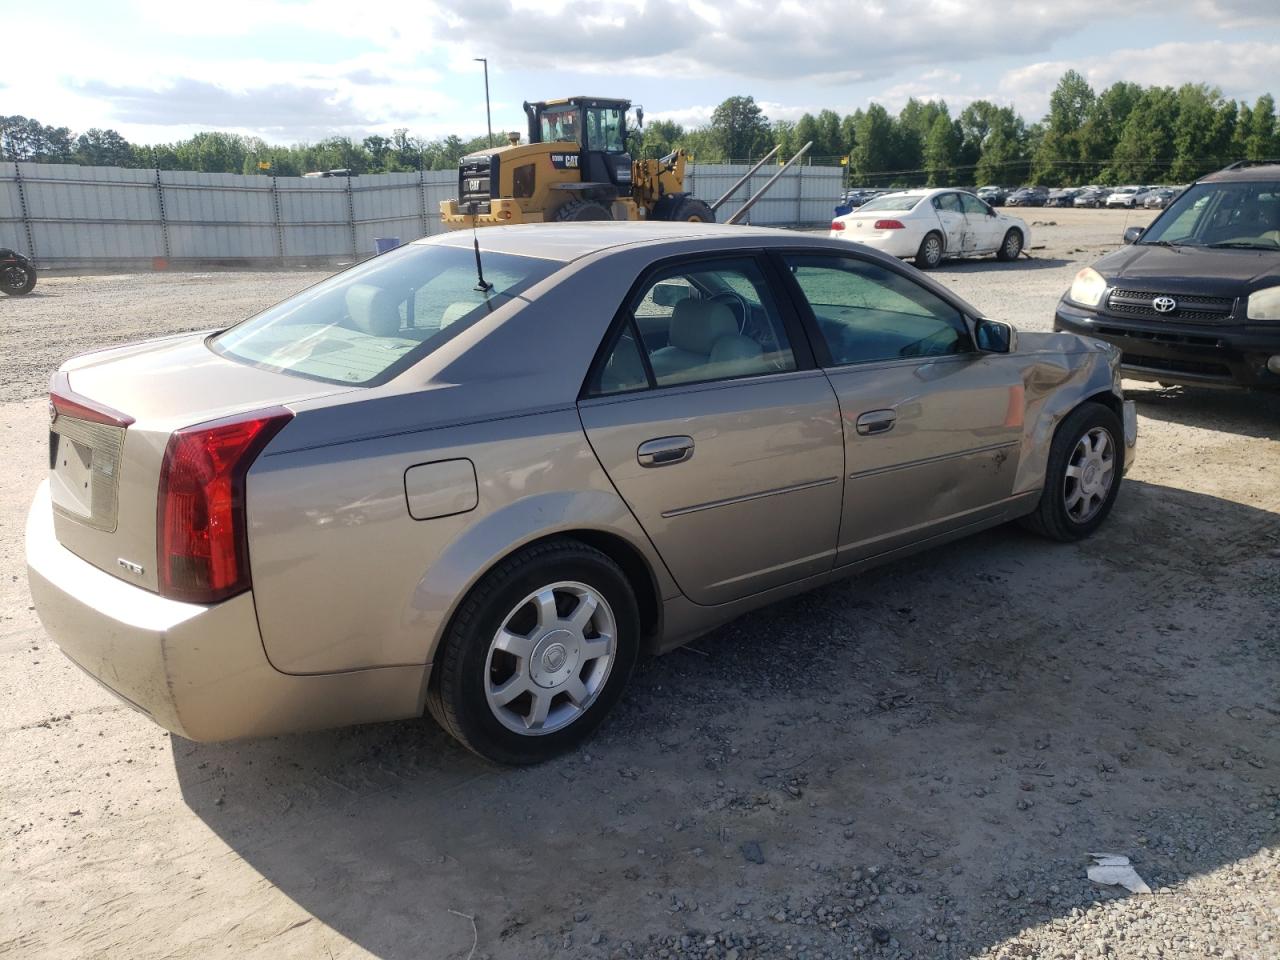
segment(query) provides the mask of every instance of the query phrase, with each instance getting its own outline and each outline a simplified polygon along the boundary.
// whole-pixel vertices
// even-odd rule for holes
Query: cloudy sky
[[[169,141],[212,128],[255,134],[276,142],[312,140],[337,133],[359,137],[404,126],[423,136],[484,132],[483,68],[472,57],[489,57],[494,127],[523,127],[520,102],[578,93],[626,97],[645,106],[647,115],[700,124],[726,95],[751,94],[773,119],[792,119],[827,106],[845,114],[876,99],[895,111],[907,97],[944,98],[955,109],[978,97],[1012,104],[1030,120],[1042,115],[1055,80],[1070,66],[1082,71],[1097,88],[1119,79],[1161,84],[1205,81],[1240,99],[1280,89],[1280,0],[1020,0],[1008,4],[991,0],[601,0],[592,4],[547,0],[223,0],[197,4],[171,0],[57,0],[24,6],[18,21],[22,42],[7,41],[0,70],[0,114],[20,114],[72,128],[113,127],[135,142]]]

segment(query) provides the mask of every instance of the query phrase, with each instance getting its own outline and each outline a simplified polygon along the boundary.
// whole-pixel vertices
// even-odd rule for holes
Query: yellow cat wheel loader
[[[458,198],[441,202],[441,218],[446,229],[524,223],[646,219],[716,222],[713,208],[683,189],[687,155],[680,149],[661,159],[633,160],[627,148],[627,115],[631,101],[585,96],[523,104],[528,118],[528,142],[480,151],[462,158],[459,167]],[[643,122],[643,109],[636,110],[637,125]]]

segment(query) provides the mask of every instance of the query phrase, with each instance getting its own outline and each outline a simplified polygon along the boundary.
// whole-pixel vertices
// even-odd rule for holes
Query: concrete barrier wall
[[[46,268],[105,268],[192,263],[299,263],[359,258],[372,253],[374,237],[399,237],[403,242],[440,231],[439,203],[456,195],[457,174],[450,170],[366,175],[349,178],[270,177],[55,164],[1,162],[0,167],[0,247],[13,247]],[[827,221],[841,189],[841,168],[791,167],[749,214],[747,223],[798,227]],[[696,165],[688,167],[688,188],[711,203],[750,168],[746,165]],[[766,166],[717,212],[723,222],[777,170]]]

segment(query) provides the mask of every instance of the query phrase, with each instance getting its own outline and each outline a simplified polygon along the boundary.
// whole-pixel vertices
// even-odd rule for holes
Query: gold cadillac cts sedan
[[[808,235],[741,227],[642,222],[521,226],[431,237],[358,265],[226,330],[165,338],[76,357],[54,374],[50,402],[50,473],[31,506],[26,533],[29,584],[44,627],[72,661],[163,727],[194,740],[218,740],[418,716],[427,711],[471,750],[499,762],[528,763],[560,753],[590,734],[619,698],[640,652],[663,652],[754,607],[1011,519],[1060,541],[1090,535],[1108,516],[1136,447],[1136,417],[1121,392],[1114,348],[1073,334],[1015,333],[903,263],[867,249]]]

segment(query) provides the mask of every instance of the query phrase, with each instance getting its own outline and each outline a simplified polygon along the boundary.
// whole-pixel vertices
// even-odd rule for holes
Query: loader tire
[[[684,195],[663,198],[655,207],[653,219],[668,221],[716,223],[715,214],[707,203],[695,197]]]
[[[605,221],[613,219],[609,208],[596,201],[586,200],[574,200],[559,208],[554,215],[554,220],[558,222]]]

